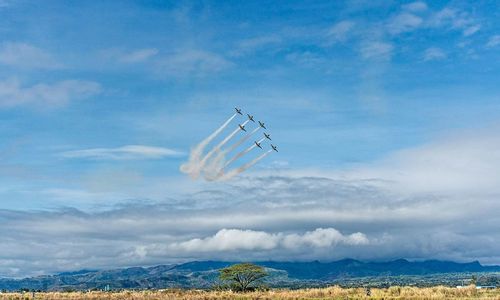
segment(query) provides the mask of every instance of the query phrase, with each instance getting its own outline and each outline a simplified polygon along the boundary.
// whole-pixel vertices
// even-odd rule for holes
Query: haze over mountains
[[[101,289],[108,285],[113,289],[127,288],[132,289],[165,288],[177,287],[186,288],[209,288],[218,282],[218,270],[234,263],[231,262],[214,261],[196,261],[177,265],[162,265],[151,267],[137,267],[109,270],[85,270],[33,277],[22,279],[0,279],[0,290],[76,290]],[[322,285],[330,283],[338,283],[340,279],[385,276],[385,277],[410,275],[423,276],[435,274],[500,272],[500,266],[483,266],[479,262],[461,263],[446,261],[431,260],[419,262],[412,262],[402,259],[386,262],[363,262],[351,259],[346,259],[327,263],[315,261],[309,262],[278,262],[272,261],[260,262],[256,264],[266,267],[270,275],[266,280],[266,284],[277,287],[284,286],[288,287]]]

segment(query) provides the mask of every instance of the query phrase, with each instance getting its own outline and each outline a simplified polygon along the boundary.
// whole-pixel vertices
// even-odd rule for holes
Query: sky
[[[141,266],[209,259],[238,260],[329,261],[348,257],[367,261],[440,259],[500,264],[500,176],[500,84],[500,9],[495,1],[118,1],[56,1],[0,0],[0,277],[22,277],[72,270]],[[190,151],[234,114],[234,106],[264,122],[278,149],[238,176],[222,181],[193,180],[179,169],[189,159]],[[230,165],[238,167],[271,148],[266,140],[261,151],[258,147]],[[207,148],[206,152],[246,119],[238,115]]]

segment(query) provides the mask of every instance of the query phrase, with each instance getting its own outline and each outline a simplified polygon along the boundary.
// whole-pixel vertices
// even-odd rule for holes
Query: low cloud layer
[[[340,232],[333,228],[318,228],[313,231],[309,231],[303,234],[269,233],[262,231],[231,229],[222,229],[212,236],[201,239],[192,239],[184,242],[172,244],[170,248],[192,252],[228,251],[243,250],[270,250],[278,248],[292,249],[296,249],[312,247],[317,248],[331,247],[338,244],[355,245],[362,245],[370,243],[366,236],[359,232],[346,236],[342,235]]]

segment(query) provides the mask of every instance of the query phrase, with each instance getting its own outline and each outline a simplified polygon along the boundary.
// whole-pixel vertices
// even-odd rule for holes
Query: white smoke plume
[[[240,152],[230,159],[224,166],[224,168],[228,166],[232,163],[238,159],[242,157],[256,147],[258,146],[255,143],[253,144],[244,150]],[[264,138],[263,138],[256,142],[260,144],[261,143],[266,139]]]
[[[237,115],[236,113],[228,119],[225,123],[216,130],[209,136],[191,150],[190,155],[188,162],[184,163],[180,167],[181,172],[188,174],[194,179],[198,178],[203,166],[200,159],[206,146],[224,130],[229,124]]]
[[[222,173],[222,168],[225,168],[228,164],[229,163],[224,164],[225,158],[226,158],[226,154],[230,153],[235,149],[237,148],[247,140],[253,135],[260,129],[260,126],[259,126],[253,130],[245,135],[238,141],[235,143],[229,148],[222,151],[218,151],[217,155],[214,159],[211,170],[216,170],[213,168],[217,168],[218,173]]]
[[[201,168],[203,168],[207,161],[211,158],[213,154],[217,152],[230,140],[241,130],[239,126],[237,128],[225,138],[211,150],[206,154],[203,158],[201,162]],[[250,120],[246,120],[243,124],[240,124],[244,127],[249,121]]]
[[[230,147],[221,151],[220,149],[216,149],[216,155],[206,167],[204,170],[205,179],[212,181],[218,179],[223,173],[223,169],[230,163],[224,163],[226,159],[226,155],[231,152],[242,144],[247,140],[261,128],[259,125],[258,127],[249,133],[248,133]],[[255,143],[251,146],[252,150],[255,146]],[[238,158],[242,156],[246,153],[241,154]],[[230,162],[235,161],[234,157]],[[248,121],[244,123],[245,125]]]
[[[227,150],[226,149],[226,153],[230,153],[231,152],[237,148],[242,144],[249,138],[258,131],[261,127],[259,126],[254,129],[254,130],[247,134],[242,137],[239,141],[234,144]]]
[[[242,157],[258,145],[253,144],[230,159],[226,163],[226,155],[241,145],[260,129],[260,126],[254,129],[250,132],[246,134],[235,143],[224,149],[222,148],[241,130],[239,126],[209,151],[204,156],[203,154],[207,145],[221,133],[238,114],[235,114],[230,118],[220,127],[208,137],[191,150],[189,161],[181,165],[180,170],[184,173],[189,174],[192,179],[197,179],[202,173],[204,178],[209,181],[229,179],[237,175],[246,170],[265,157],[270,151],[264,154],[236,169],[230,171],[224,174],[224,168],[238,159]],[[247,120],[240,125],[244,126],[251,120]],[[262,143],[266,138],[262,138],[257,143]]]
[[[239,174],[245,171],[249,168],[256,164],[256,163],[264,158],[272,152],[272,150],[268,150],[268,151],[249,162],[236,169],[230,171],[223,175],[220,179],[222,180],[226,180],[230,179]]]

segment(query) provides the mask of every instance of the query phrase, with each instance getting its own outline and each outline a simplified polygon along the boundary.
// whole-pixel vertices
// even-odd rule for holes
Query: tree
[[[477,280],[478,282],[477,277],[478,276],[473,275],[472,275],[470,283],[473,285],[477,285]]]
[[[220,276],[219,276],[222,281],[228,281],[237,287],[240,291],[248,291],[253,283],[257,282],[268,275],[264,268],[250,263],[240,263],[242,264],[237,264],[224,268],[220,270]]]

